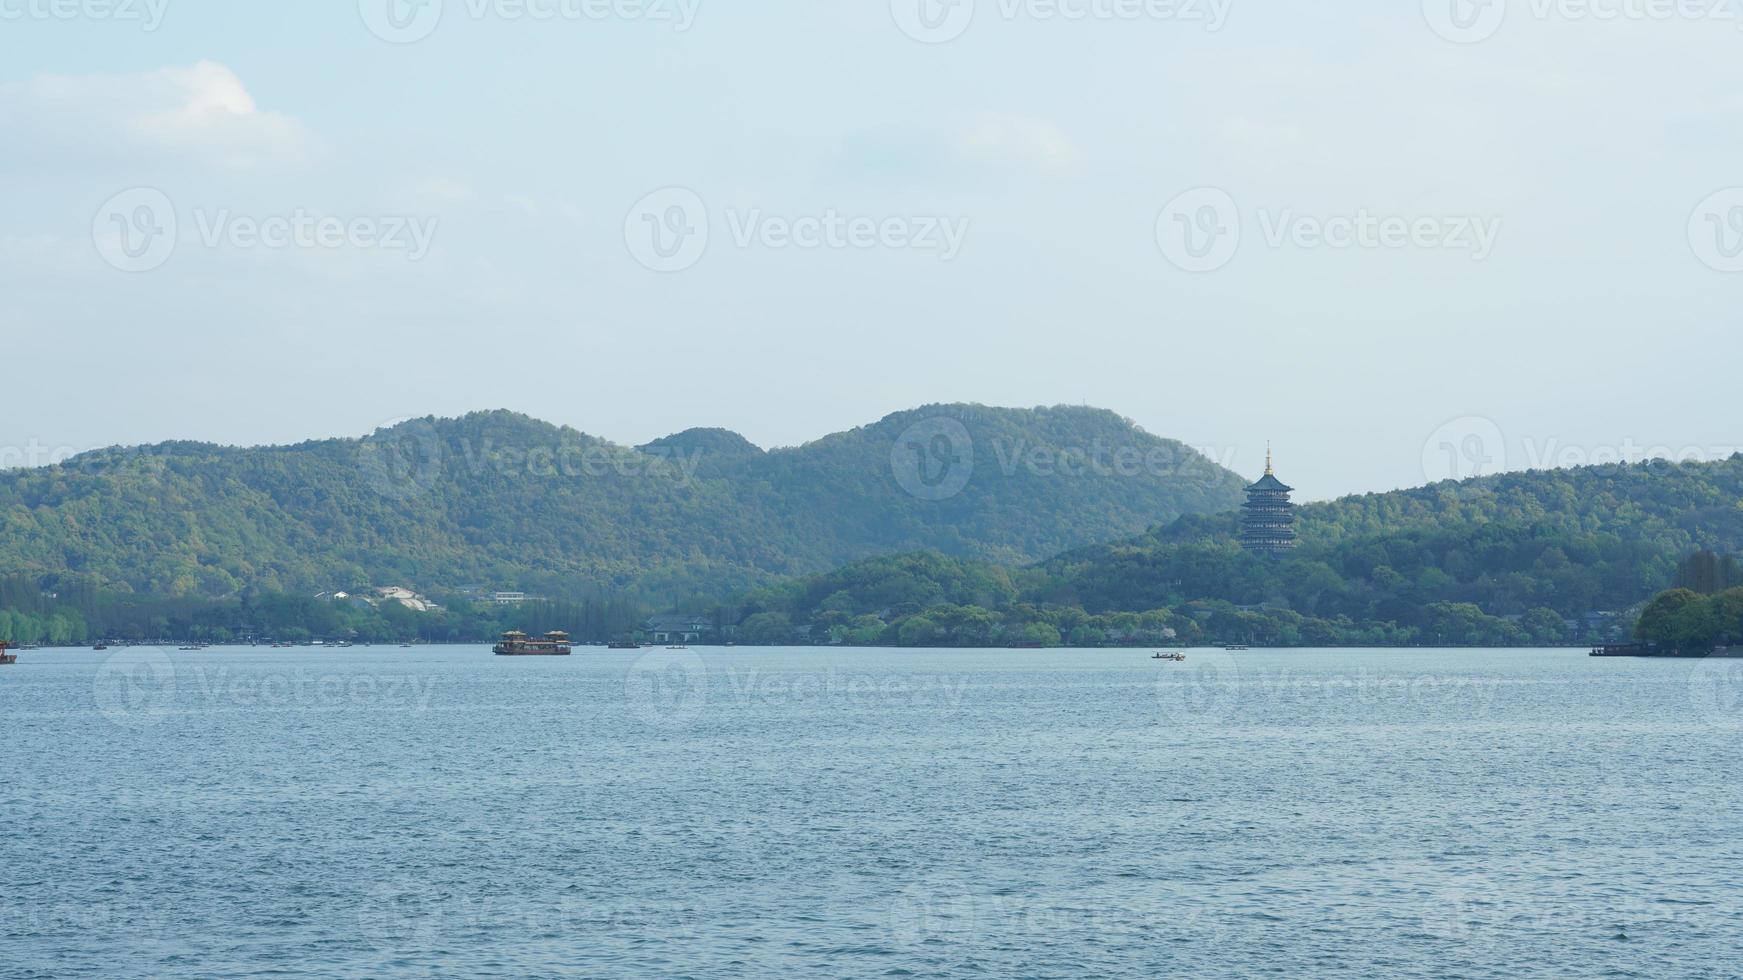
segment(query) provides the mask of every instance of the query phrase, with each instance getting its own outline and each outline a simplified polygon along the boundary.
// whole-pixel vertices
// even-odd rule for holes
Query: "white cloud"
[[[956,143],[956,151],[961,156],[1007,167],[1013,167],[1049,175],[1069,174],[1079,170],[1084,156],[1061,128],[1047,120],[1015,115],[1002,115],[985,118],[962,135]]]
[[[31,170],[60,166],[89,170],[119,163],[168,161],[239,170],[301,165],[315,153],[315,140],[302,124],[292,117],[260,109],[240,79],[229,68],[215,62],[202,61],[190,67],[172,67],[135,75],[68,76],[40,75],[24,82],[0,84],[0,128],[9,145],[23,148]]]

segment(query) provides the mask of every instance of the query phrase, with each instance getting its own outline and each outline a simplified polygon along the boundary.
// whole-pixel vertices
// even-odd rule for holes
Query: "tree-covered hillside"
[[[1225,510],[1237,503],[1241,479],[1180,444],[1152,436],[1110,412],[1083,408],[1017,410],[958,405],[923,408],[795,448],[766,452],[723,430],[691,430],[634,450],[508,412],[406,422],[361,440],[330,440],[293,446],[243,449],[184,443],[91,453],[55,467],[0,473],[0,572],[62,577],[159,596],[227,596],[249,588],[289,594],[390,583],[437,591],[474,585],[562,596],[611,592],[658,599],[738,590],[884,553],[920,548],[1009,563],[1032,562],[1068,548],[1125,536],[1185,514]]]
[[[1073,643],[1200,641],[1284,644],[1471,644],[1552,643],[1621,638],[1633,624],[1629,611],[1678,579],[1679,560],[1700,549],[1729,554],[1743,549],[1743,458],[1709,464],[1656,463],[1516,474],[1304,506],[1297,552],[1280,560],[1249,555],[1236,543],[1236,515],[1188,516],[1134,539],[1079,549],[1019,571],[930,555],[867,562],[752,594],[734,609],[766,627],[784,622],[845,642],[976,644],[1058,637]],[[1736,584],[1715,573],[1704,578]]]
[[[1257,559],[1238,550],[1234,515],[1185,518],[1132,541],[1080,549],[1047,562],[1055,599],[1096,608],[1120,608],[1209,596],[1244,605],[1271,604],[1313,615],[1406,622],[1410,611],[1436,601],[1476,604],[1492,616],[1520,615],[1539,607],[1570,617],[1631,607],[1672,581],[1681,558],[1702,549],[1731,554],[1743,549],[1743,457],[1715,463],[1650,463],[1519,473],[1308,505],[1300,508],[1300,542],[1295,554],[1281,561]]]
[[[46,592],[34,575],[0,576],[0,641],[23,645],[65,646],[107,641],[134,643],[169,642],[230,643],[336,641],[369,643],[430,642],[488,642],[510,628],[538,634],[560,628],[582,642],[604,642],[633,635],[645,618],[645,610],[627,599],[594,596],[506,605],[447,595],[437,607],[414,608],[398,601],[354,595],[343,598],[277,594],[250,589],[228,597],[168,597],[106,592],[76,581]]]

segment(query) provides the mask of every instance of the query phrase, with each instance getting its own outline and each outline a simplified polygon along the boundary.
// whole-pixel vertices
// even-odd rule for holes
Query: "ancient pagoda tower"
[[[1271,453],[1268,447],[1266,470],[1261,480],[1246,488],[1247,500],[1242,507],[1240,538],[1243,547],[1255,554],[1278,555],[1289,553],[1296,545],[1295,509],[1289,498],[1294,489],[1277,479],[1274,473]]]

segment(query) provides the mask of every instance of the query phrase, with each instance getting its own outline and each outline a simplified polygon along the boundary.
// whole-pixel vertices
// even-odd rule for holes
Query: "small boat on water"
[[[100,643],[93,646],[93,651],[105,651],[109,649],[107,644]]]
[[[1167,654],[1159,652],[1154,654],[1151,659],[1172,662],[1184,662],[1187,656],[1183,653],[1177,652]]]
[[[1239,644],[1225,646],[1225,650],[1229,652],[1235,652],[1246,651],[1250,648],[1247,645]]]
[[[16,664],[18,659],[16,655],[7,653],[8,645],[5,641],[0,641],[0,665],[9,665]]]
[[[552,631],[539,638],[533,638],[520,631],[510,631],[503,634],[502,639],[492,650],[498,656],[570,656],[572,652],[569,634],[562,631]]]
[[[608,644],[608,648],[614,650],[637,650],[641,649],[641,644],[629,641],[613,641]]]

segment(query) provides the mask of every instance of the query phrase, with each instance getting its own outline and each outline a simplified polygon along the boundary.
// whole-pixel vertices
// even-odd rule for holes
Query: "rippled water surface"
[[[1197,651],[1185,665],[1152,662],[1144,652],[590,651],[567,659],[496,659],[480,648],[379,649],[34,652],[0,674],[0,976],[960,976],[1737,977],[1743,940],[1743,661],[1595,660],[1573,651]]]

